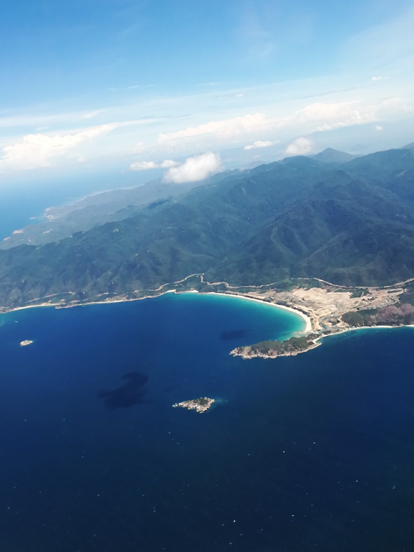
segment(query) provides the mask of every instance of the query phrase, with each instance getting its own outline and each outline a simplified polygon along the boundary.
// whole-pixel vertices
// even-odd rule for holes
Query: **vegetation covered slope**
[[[289,277],[319,277],[335,283],[350,285],[380,285],[408,279],[414,272],[414,203],[412,193],[414,182],[404,179],[373,184],[366,178],[357,178],[344,171],[332,171],[324,181],[319,182],[274,218],[251,238],[245,242],[211,271],[211,277],[228,280],[238,284],[267,283]]]
[[[332,165],[304,157],[292,158],[244,172],[235,171],[183,195],[131,211],[131,216],[77,233],[70,238],[40,246],[19,246],[0,252],[0,306],[9,308],[26,304],[33,299],[68,292],[75,298],[90,300],[103,293],[121,294],[158,287],[164,283],[176,281],[194,273],[204,272],[209,281],[225,281],[235,284],[261,284],[292,277],[319,277],[339,284],[360,285],[383,285],[406,279],[414,275],[414,149],[403,149],[379,153],[355,159],[341,165]]]
[[[172,184],[164,184],[159,179],[135,188],[121,189],[97,193],[66,205],[47,209],[43,218],[38,224],[31,224],[25,227],[22,232],[14,233],[0,242],[0,249],[8,249],[21,245],[41,245],[59,241],[79,231],[86,231],[92,228],[109,222],[121,220],[131,217],[142,207],[151,205],[154,207],[172,197],[178,197],[201,184],[199,182],[186,184],[179,186]],[[213,177],[216,181],[224,177],[226,173],[222,173]]]

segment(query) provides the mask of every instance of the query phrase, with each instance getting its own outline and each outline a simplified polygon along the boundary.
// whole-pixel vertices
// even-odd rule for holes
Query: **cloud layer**
[[[253,144],[245,146],[243,149],[246,150],[250,150],[260,148],[264,148],[269,147],[278,143],[278,141],[269,141],[257,140],[259,141],[255,141]]]
[[[414,104],[411,97],[385,96],[372,101],[354,99],[347,101],[318,101],[306,104],[303,98],[275,112],[268,101],[269,114],[254,112],[221,120],[203,116],[205,123],[182,128],[182,120],[188,117],[167,118],[150,116],[137,119],[115,119],[99,126],[73,130],[41,131],[41,127],[26,131],[23,136],[5,136],[0,150],[0,169],[2,173],[42,167],[65,165],[87,159],[88,163],[116,163],[124,169],[128,164],[133,171],[174,168],[179,164],[170,157],[185,158],[197,152],[235,148],[246,151],[269,147],[277,143],[273,140],[276,135],[285,143],[291,143],[294,137],[301,137],[352,126],[370,125],[380,127],[383,123],[405,121],[414,114]],[[307,150],[297,142],[284,154],[293,155]],[[366,78],[371,87],[380,88],[388,81],[384,78],[373,84],[370,76]],[[115,128],[117,132],[103,142],[96,139],[109,133]],[[95,111],[92,115],[108,119],[111,113]],[[147,154],[166,161],[157,161],[145,159]],[[10,124],[11,118],[3,120],[0,115],[0,124]],[[159,134],[159,124],[163,124],[166,131]],[[234,104],[234,92],[229,97]],[[381,134],[387,140],[387,131]],[[400,141],[410,141],[410,136]],[[239,108],[233,106],[231,112]],[[88,120],[83,113],[83,120]],[[197,115],[197,123],[201,118]],[[394,147],[392,141],[389,147]]]
[[[170,168],[163,176],[163,181],[166,183],[174,183],[178,184],[203,180],[209,176],[220,171],[222,165],[220,155],[209,152],[200,155],[187,158],[183,164],[177,167]]]
[[[237,117],[220,121],[214,121],[194,127],[189,127],[185,129],[174,132],[163,134],[159,134],[159,143],[163,143],[211,134],[218,134],[227,137],[238,135],[253,131],[264,125],[268,122],[265,115],[260,113],[250,114],[241,117]]]
[[[108,133],[114,129],[116,125],[110,124],[106,124],[74,134],[61,135],[57,134],[53,136],[42,134],[30,134],[23,137],[21,141],[12,145],[6,146],[2,148],[3,156],[0,160],[0,169],[9,168],[16,170],[26,170],[30,169],[50,166],[52,158],[59,156],[70,150],[75,148],[83,142]]]
[[[179,164],[173,160],[164,160],[163,162],[159,163],[152,161],[141,161],[135,162],[130,165],[130,170],[136,171],[140,171],[153,169],[158,168],[170,168]]]

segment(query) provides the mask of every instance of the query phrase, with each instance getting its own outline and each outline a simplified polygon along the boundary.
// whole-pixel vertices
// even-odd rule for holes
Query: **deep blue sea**
[[[37,308],[0,316],[0,548],[1,552],[209,552],[216,551],[269,552],[307,552],[313,550],[339,552],[410,552],[414,550],[414,329],[359,331],[326,339],[321,347],[297,357],[247,361],[229,356],[231,348],[265,339],[286,337],[304,324],[292,313],[236,298],[190,294],[168,296],[129,303],[63,309]],[[217,400],[217,405],[204,415],[173,407],[173,403],[206,395]],[[23,339],[35,340],[29,347],[18,346]]]

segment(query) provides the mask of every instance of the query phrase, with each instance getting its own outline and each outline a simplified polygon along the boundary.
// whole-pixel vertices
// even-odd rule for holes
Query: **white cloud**
[[[269,147],[278,143],[280,142],[278,141],[267,141],[257,140],[259,141],[255,141],[253,144],[245,146],[243,149],[246,150],[250,150],[258,148],[264,148]]]
[[[153,169],[160,168],[170,168],[174,167],[179,164],[173,160],[165,160],[160,163],[152,161],[141,161],[135,162],[130,165],[130,170],[136,171],[140,171]]]
[[[209,152],[193,157],[187,158],[183,164],[177,167],[171,168],[164,174],[163,181],[167,183],[181,183],[198,181],[203,180],[212,174],[219,172],[221,168],[221,159],[219,155]]]
[[[62,155],[67,151],[75,148],[83,142],[108,133],[114,129],[115,125],[111,124],[107,124],[92,128],[73,134],[61,135],[57,134],[52,136],[43,134],[30,134],[23,137],[21,141],[12,145],[6,146],[2,148],[3,156],[0,160],[0,169],[23,170],[51,166],[50,160],[55,157]]]
[[[211,134],[218,134],[227,137],[236,136],[248,132],[255,131],[257,128],[270,123],[264,114],[257,113],[220,121],[214,121],[194,127],[189,127],[179,131],[163,134],[159,134],[159,142],[161,143],[200,136]]]
[[[301,124],[314,123],[315,125],[311,131],[324,131],[333,130],[339,128],[364,124],[376,121],[377,115],[378,107],[358,105],[357,100],[348,102],[332,103],[328,104],[320,102],[309,105],[295,113],[296,123]]]
[[[82,117],[85,119],[89,119],[93,118],[98,115],[104,112],[104,110],[93,110],[95,111],[88,112],[83,114]]]
[[[315,102],[317,103],[310,104],[299,110],[294,114],[298,123],[317,122],[327,120],[336,120],[345,116],[356,109],[356,102],[347,102],[331,103]]]
[[[160,166],[163,168],[170,168],[174,167],[178,165],[178,163],[173,160],[166,160],[162,162]]]
[[[136,144],[135,145],[132,150],[132,153],[141,153],[144,151],[145,147],[143,142],[141,141]]]
[[[375,128],[375,130],[379,132],[383,130],[383,127],[379,125],[376,125]]]
[[[286,149],[284,153],[289,156],[304,155],[308,154],[312,149],[312,142],[308,139],[303,137],[299,137],[290,144]]]
[[[414,105],[404,105],[400,107],[400,112],[403,113],[414,113]]]
[[[374,76],[370,79],[373,81],[387,80],[390,77],[386,76]]]
[[[15,110],[10,112],[10,116],[5,116],[3,110],[0,111],[0,129],[3,128],[30,127],[36,130],[44,130],[55,125],[68,124],[73,125],[75,121],[80,121],[82,125],[87,120],[91,119],[99,114],[103,114],[107,111],[103,109],[92,111],[72,111],[50,114],[42,114],[42,110],[37,106],[33,106],[30,113],[27,112],[22,114],[21,113],[17,114]]]
[[[144,161],[140,162],[135,162],[130,165],[130,170],[137,171],[149,170],[152,169],[159,168],[159,165],[152,161]]]
[[[125,163],[125,155],[135,154],[126,166],[134,161],[161,164],[162,160],[184,159],[198,152],[245,147],[256,153],[256,148],[273,140],[276,136],[285,143],[290,143],[292,137],[309,136],[316,131],[327,131],[343,127],[357,126],[354,132],[357,141],[358,127],[366,123],[377,138],[386,131],[386,123],[401,123],[414,113],[414,102],[410,91],[399,89],[397,75],[386,66],[367,70],[359,88],[350,80],[348,89],[337,83],[329,88],[325,80],[320,85],[314,81],[280,85],[281,90],[273,85],[254,89],[236,89],[220,92],[220,96],[210,91],[178,98],[167,98],[161,102],[151,99],[145,104],[134,104],[134,108],[122,105],[107,109],[100,116],[98,109],[43,116],[40,108],[32,108],[31,116],[8,111],[0,111],[0,171],[53,165],[70,158],[72,162],[85,156],[89,166],[104,158],[106,163]],[[105,139],[88,139],[86,131],[90,130],[94,120],[111,124],[100,129],[118,129]],[[321,86],[332,92],[319,97],[317,87]],[[313,99],[297,95],[303,87]],[[235,96],[245,93],[242,109]],[[373,75],[377,78],[390,75],[390,80],[371,81]],[[279,96],[289,98],[288,104],[276,101]],[[140,119],[132,118],[137,112],[149,115]],[[384,132],[375,132],[375,124],[384,126]],[[7,128],[17,127],[15,131],[2,131]],[[75,125],[79,122],[80,128],[61,124]],[[134,170],[143,169],[139,165],[135,165]],[[164,166],[165,171],[174,167]],[[77,141],[84,142],[76,146]]]
[[[289,129],[289,134],[310,134],[317,131],[324,131],[333,130],[338,128],[378,122],[381,115],[392,110],[397,111],[397,104],[386,106],[383,102],[372,105],[368,105],[360,101],[355,100],[351,101],[326,103],[322,102],[315,102],[291,113],[270,118],[261,112],[219,121],[213,121],[200,125],[158,135],[159,146],[188,147],[190,138],[194,140],[193,146],[209,148],[213,142],[216,148],[218,143],[239,143],[248,136],[260,133],[264,137],[253,141],[244,148],[248,150],[270,146],[277,143],[265,138],[267,133],[280,133]],[[402,108],[399,104],[398,109],[401,113]]]

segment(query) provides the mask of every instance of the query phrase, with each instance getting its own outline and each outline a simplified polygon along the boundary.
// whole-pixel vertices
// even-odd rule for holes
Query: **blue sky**
[[[165,173],[173,176],[188,157],[194,157],[204,171],[268,161],[288,155],[315,152],[328,146],[362,153],[414,141],[414,32],[414,11],[411,1],[363,0],[341,3],[328,1],[172,0],[145,1],[115,0],[18,0],[4,4],[0,21],[0,181],[5,184],[41,175],[86,175],[108,169],[115,174],[133,173],[138,182]],[[186,167],[178,180],[186,178]]]

